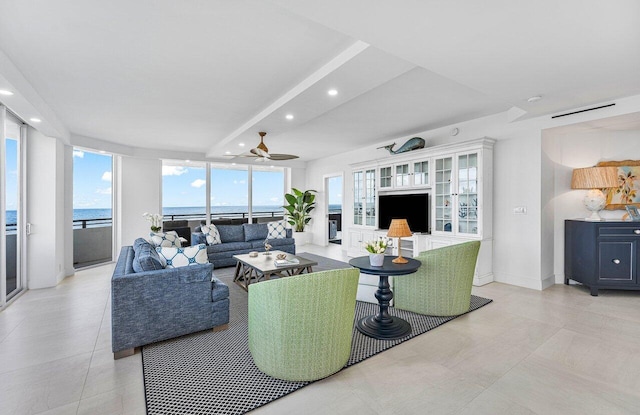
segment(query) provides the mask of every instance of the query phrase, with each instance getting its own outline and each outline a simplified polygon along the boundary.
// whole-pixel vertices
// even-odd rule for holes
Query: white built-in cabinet
[[[436,146],[397,155],[387,155],[383,158],[351,166],[353,182],[352,194],[354,207],[347,230],[347,254],[353,257],[368,255],[363,247],[363,242],[386,236],[386,230],[377,229],[377,196],[381,193],[430,193],[430,233],[418,234],[403,239],[401,245],[403,257],[412,257],[423,251],[472,240],[481,240],[482,243],[473,284],[480,285],[493,281],[491,258],[492,254],[492,191],[493,145],[495,140],[483,138],[476,140]],[[362,300],[376,302],[374,296],[375,284],[363,277],[358,297]],[[395,237],[387,253],[397,255],[397,239]]]

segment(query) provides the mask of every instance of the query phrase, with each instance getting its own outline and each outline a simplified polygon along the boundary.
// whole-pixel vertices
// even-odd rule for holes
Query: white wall
[[[75,271],[73,264],[74,250],[68,247],[73,247],[74,236],[73,227],[73,147],[71,146],[65,145],[63,150],[64,156],[64,185],[65,189],[64,198],[64,254],[64,266],[67,276],[73,275]]]
[[[563,254],[563,243],[557,239],[563,231],[563,221],[565,217],[580,216],[585,213],[573,212],[568,216],[563,212],[566,205],[581,206],[579,200],[567,200],[566,192],[556,186],[559,182],[568,189],[567,168],[557,168],[556,158],[551,154],[558,151],[572,160],[564,164],[575,164],[575,148],[595,146],[585,154],[579,149],[579,163],[571,167],[582,167],[595,164],[599,159],[615,159],[624,153],[629,158],[640,158],[640,153],[630,152],[629,142],[634,140],[634,135],[625,135],[624,144],[607,142],[610,135],[594,137],[584,142],[577,139],[562,149],[555,149],[543,152],[543,130],[632,113],[640,112],[640,95],[616,101],[616,106],[563,118],[540,117],[511,122],[505,113],[415,134],[402,138],[390,137],[388,143],[395,141],[400,144],[413,136],[423,137],[427,142],[427,146],[486,137],[498,140],[494,148],[493,249],[493,273],[496,281],[537,289],[544,289],[555,281],[559,282],[558,269],[562,269],[558,262]],[[345,198],[343,204],[347,213],[352,203],[351,191],[352,187],[351,164],[386,157],[376,148],[385,143],[373,143],[370,147],[314,161],[308,162],[306,188],[322,188],[323,176],[342,171],[344,175]],[[314,244],[323,244],[324,210],[318,208],[313,215]],[[523,206],[527,211],[525,215],[514,214],[514,207]],[[454,126],[461,131],[455,138],[448,134]],[[343,235],[343,247],[349,246],[346,231]],[[640,145],[640,137],[635,134],[635,146]],[[319,205],[324,206],[324,195],[319,196]],[[570,195],[569,199],[579,199],[582,197]],[[545,151],[548,144],[545,137]]]
[[[573,168],[594,166],[601,161],[640,159],[640,122],[635,129],[628,131],[618,131],[618,127],[615,123],[611,127],[594,129],[586,125],[580,128],[570,130],[564,129],[551,129],[544,131],[543,150],[547,157],[551,160],[554,174],[553,187],[553,214],[554,254],[553,269],[556,283],[562,283],[564,278],[564,219],[584,218],[590,215],[582,203],[586,190],[571,190],[570,185]],[[619,210],[605,210],[600,213],[603,218],[619,219],[627,212]],[[618,121],[624,126],[625,116]]]
[[[31,233],[27,239],[27,284],[30,289],[53,287],[65,277],[68,272],[65,268],[65,249],[72,249],[65,246],[64,229],[65,216],[64,211],[65,192],[64,183],[64,145],[58,140],[43,135],[33,128],[29,128],[27,135],[28,144],[27,149],[27,221],[32,224]]]
[[[140,237],[148,238],[150,230],[150,223],[142,216],[144,212],[153,213],[162,213],[162,162],[158,159],[151,159],[131,157],[116,156],[116,178],[118,185],[116,200],[116,214],[118,218],[116,226],[116,247],[115,256],[118,256],[122,246],[132,245],[135,240]]]

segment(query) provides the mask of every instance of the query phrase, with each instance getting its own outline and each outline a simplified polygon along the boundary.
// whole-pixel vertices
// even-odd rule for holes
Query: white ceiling
[[[85,136],[126,146],[197,153],[211,157],[240,152],[240,141],[249,148],[258,143],[257,131],[267,131],[266,143],[272,152],[297,154],[309,160],[519,107],[529,117],[555,113],[640,93],[640,0],[541,0],[535,1],[487,0],[483,2],[419,0],[378,1],[364,0],[234,0],[202,1],[148,0],[68,0],[28,1],[0,0],[0,49],[12,65],[0,65],[0,87],[17,89],[16,96],[1,99],[19,114],[23,100],[39,101],[42,130],[51,125],[74,136]],[[544,98],[534,104],[526,101],[535,94]],[[335,87],[340,93],[332,98],[325,91]],[[283,117],[289,112],[296,117],[290,122]],[[24,83],[16,82],[16,68]]]

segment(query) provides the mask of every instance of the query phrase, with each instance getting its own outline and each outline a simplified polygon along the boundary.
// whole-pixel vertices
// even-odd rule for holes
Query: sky
[[[111,207],[112,156],[74,149],[73,153],[74,163],[74,209],[103,209]],[[206,203],[206,187],[205,168],[194,166],[164,165],[162,170],[163,194],[163,207],[204,207]],[[248,172],[245,166],[229,166],[225,168],[212,167],[211,206],[247,206],[248,198]],[[283,169],[266,167],[263,170],[254,168],[253,175],[253,206],[279,206],[283,205],[284,181]]]
[[[75,149],[73,153],[74,167],[74,195],[73,199],[74,209],[111,209],[112,177],[112,156]],[[205,206],[206,191],[205,168],[201,167],[164,165],[163,170],[163,207],[198,207]],[[248,172],[245,166],[229,166],[225,168],[213,166],[212,173],[211,206],[246,206],[248,199]],[[253,169],[253,206],[283,206],[284,177],[282,169],[266,167],[262,169]],[[6,140],[7,162],[6,166],[7,176],[7,185],[6,210],[15,210],[17,195],[17,145],[15,140]],[[342,177],[329,178],[329,204],[341,204],[342,196]]]
[[[73,158],[74,162],[73,171],[74,180],[73,185],[73,201],[74,209],[111,209],[112,178],[112,156],[74,149],[73,152]]]
[[[5,140],[6,146],[6,165],[5,169],[6,173],[6,210],[16,210],[17,204],[17,185],[18,181],[17,170],[17,141],[12,139]]]
[[[164,165],[163,170],[163,207],[176,207],[205,206],[206,190],[205,167],[180,166]],[[211,206],[248,206],[248,169],[244,166],[230,166],[226,168],[218,168],[214,165],[211,170]],[[253,175],[253,206],[279,206],[283,205],[284,177],[282,169],[274,168],[261,171],[254,168]]]

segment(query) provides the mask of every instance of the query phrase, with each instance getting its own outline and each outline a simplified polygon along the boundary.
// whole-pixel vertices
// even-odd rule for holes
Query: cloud
[[[202,179],[197,179],[191,183],[191,186],[196,188],[200,188],[206,184],[206,180]]]
[[[105,189],[100,188],[96,189],[96,191],[95,193],[106,195],[111,195],[112,191],[112,189],[113,188],[109,187]]]
[[[280,203],[281,202],[281,198],[275,197],[273,197],[269,199],[272,202],[276,202]]]
[[[102,175],[101,179],[104,181],[111,182],[112,180],[112,172],[108,171],[105,171]]]
[[[236,184],[246,184],[246,180],[234,180],[233,183]]]
[[[84,156],[84,152],[80,150],[73,150],[73,157],[83,158]]]
[[[162,166],[162,175],[165,176],[179,176],[188,172],[188,169],[182,166]]]

